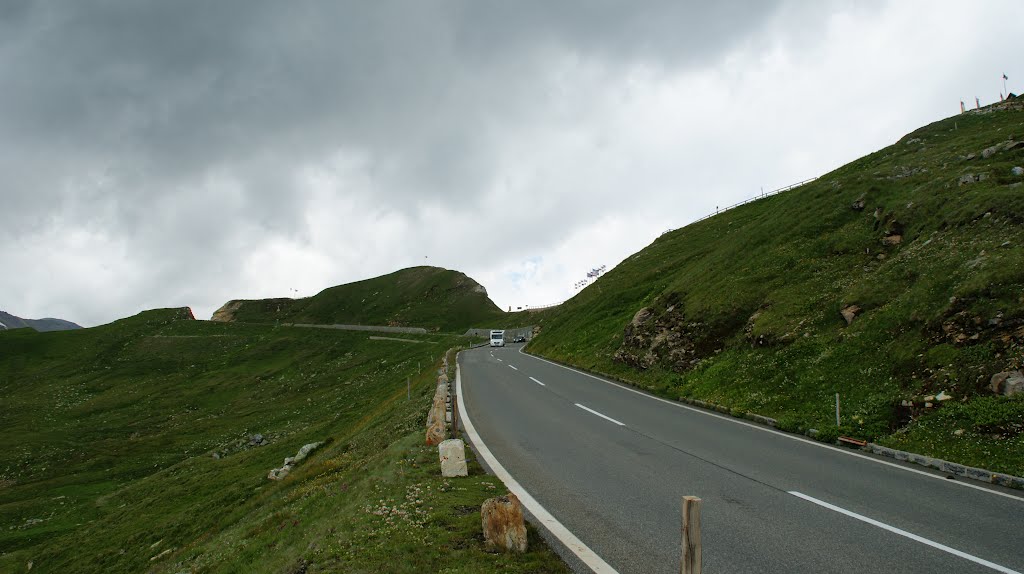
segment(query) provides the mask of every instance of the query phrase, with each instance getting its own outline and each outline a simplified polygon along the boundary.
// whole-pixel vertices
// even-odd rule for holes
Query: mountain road
[[[636,573],[680,572],[681,497],[691,495],[701,497],[704,572],[756,573],[765,572],[808,573],[884,572],[899,573],[1024,573],[1024,493],[962,479],[952,480],[937,472],[822,443],[760,425],[658,398],[524,353],[518,344],[501,348],[480,348],[459,354],[459,410],[474,430],[468,434],[479,452],[482,446],[526,494],[534,517],[538,506],[566,531],[581,545],[596,558],[584,562],[596,570]]]

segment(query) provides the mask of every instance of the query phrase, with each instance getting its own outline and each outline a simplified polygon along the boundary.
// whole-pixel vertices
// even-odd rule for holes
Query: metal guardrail
[[[762,199],[796,188],[816,180],[817,176],[803,181],[799,182],[771,191],[760,194],[756,196],[732,205],[719,209],[715,212],[693,221],[686,225],[689,225],[700,222],[731,209]],[[661,235],[671,232],[681,228],[675,228],[664,231]]]
[[[555,307],[561,305],[565,301],[550,304],[525,307],[522,311],[533,311],[545,309]]]
[[[687,224],[688,225],[700,222],[731,209],[796,188],[816,180],[817,176],[812,178],[795,183],[789,185],[778,189],[763,193],[751,198],[718,210],[714,213],[710,214]],[[536,306],[532,306],[522,309],[522,311],[534,311],[554,307],[562,304],[564,301],[558,303]],[[675,228],[664,231],[661,235],[666,234],[681,228]]]

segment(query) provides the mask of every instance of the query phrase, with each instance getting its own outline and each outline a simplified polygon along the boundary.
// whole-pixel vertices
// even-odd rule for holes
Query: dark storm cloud
[[[338,147],[363,150],[395,186],[390,193],[469,193],[488,176],[487,129],[500,128],[503,119],[543,108],[540,65],[562,53],[604,61],[639,59],[650,62],[707,59],[757,23],[770,4],[739,5],[613,2],[526,3],[316,2],[45,2],[17,6],[3,15],[6,37],[0,59],[5,85],[0,103],[9,156],[27,160],[26,171],[64,174],[73,189],[91,171],[105,171],[131,185],[130,196],[140,199],[165,191],[162,184],[189,183],[209,170],[227,166],[243,169],[255,164],[290,166],[297,158],[316,158]],[[264,186],[241,172],[257,204],[288,196],[287,186]],[[20,195],[55,193],[27,173],[24,184],[15,186]]]
[[[142,289],[159,298],[175,279],[202,283],[239,270],[238,250],[270,235],[302,240],[313,195],[296,175],[301,166],[328,162],[335,156],[355,157],[365,185],[342,192],[371,195],[376,206],[410,214],[428,204],[458,203],[466,211],[481,200],[481,191],[500,184],[497,166],[512,163],[496,142],[530,126],[558,123],[561,112],[549,110],[562,78],[550,70],[561,62],[584,62],[601,71],[636,65],[658,68],[708,64],[764,23],[776,3],[574,2],[338,2],[69,0],[0,3],[0,127],[0,198],[4,207],[0,236],[32,242],[55,229],[84,229],[120,246]]]

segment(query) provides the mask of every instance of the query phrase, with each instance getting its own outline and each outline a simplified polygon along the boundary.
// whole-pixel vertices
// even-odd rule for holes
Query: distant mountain
[[[40,332],[80,329],[83,327],[72,322],[61,319],[54,318],[32,319],[25,319],[0,311],[0,330],[23,328],[28,327]]]
[[[425,266],[405,269],[383,276],[329,288],[312,297],[300,299],[231,300],[213,314],[213,321],[263,323],[285,322],[289,323],[350,324],[423,327],[432,330],[453,332],[476,326],[494,324],[501,321],[505,314],[488,297],[485,288],[461,272]]]

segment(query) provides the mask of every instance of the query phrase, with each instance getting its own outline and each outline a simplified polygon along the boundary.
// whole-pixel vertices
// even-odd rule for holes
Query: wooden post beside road
[[[836,422],[837,428],[841,426],[840,419],[840,397],[839,393],[836,393],[835,396],[836,418]]]
[[[694,496],[684,496],[682,500],[682,551],[681,574],[700,574],[702,566],[701,545],[701,499]]]

